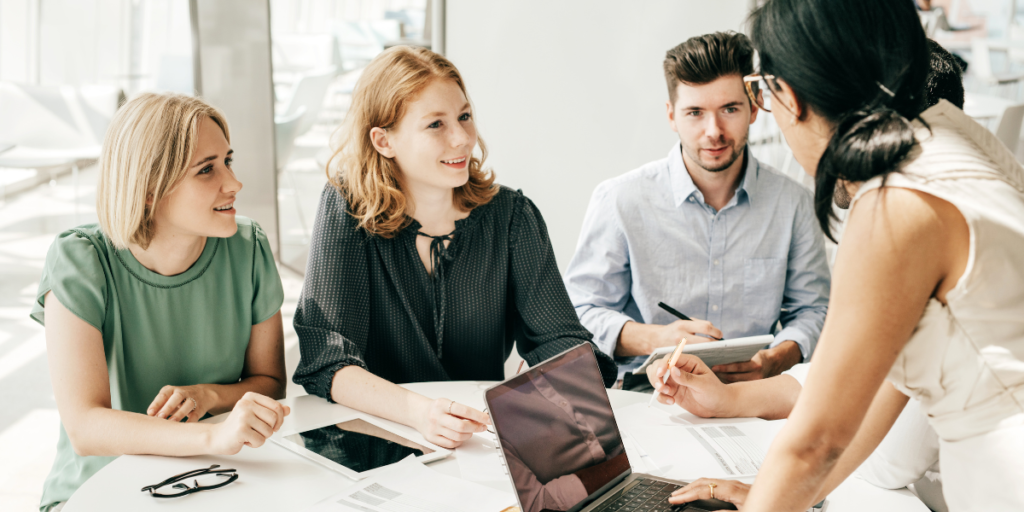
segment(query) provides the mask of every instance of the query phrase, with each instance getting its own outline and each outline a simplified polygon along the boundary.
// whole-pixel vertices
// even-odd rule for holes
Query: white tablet
[[[749,361],[758,351],[773,342],[775,336],[769,335],[755,336],[692,344],[688,344],[683,348],[683,353],[697,355],[709,368],[718,365]],[[676,349],[673,345],[656,349],[639,368],[633,371],[633,375],[643,375],[650,364],[670,354]]]
[[[319,426],[298,432],[275,435],[271,439],[283,447],[355,480],[363,479],[376,470],[402,460],[410,455],[414,455],[419,462],[426,463],[442,459],[452,452],[430,443],[414,441],[367,420],[358,418]]]

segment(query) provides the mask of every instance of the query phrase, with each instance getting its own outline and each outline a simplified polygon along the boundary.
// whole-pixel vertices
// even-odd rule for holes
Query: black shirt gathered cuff
[[[311,375],[300,376],[296,374],[293,378],[295,383],[303,386],[307,393],[325,398],[330,403],[337,403],[333,398],[331,394],[331,390],[335,374],[343,368],[347,366],[357,366],[366,369],[365,363],[359,359],[354,357],[348,357],[322,369]]]

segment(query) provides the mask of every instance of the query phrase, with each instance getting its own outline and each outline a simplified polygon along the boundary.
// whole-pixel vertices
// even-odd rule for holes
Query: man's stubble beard
[[[743,156],[747,143],[747,137],[745,134],[741,143],[734,144],[732,153],[729,159],[724,163],[718,166],[710,167],[704,163],[701,159],[694,155],[692,151],[684,144],[682,146],[683,150],[685,151],[692,161],[706,171],[716,173],[724,171],[733,165],[739,158]],[[699,149],[697,154],[699,156]]]

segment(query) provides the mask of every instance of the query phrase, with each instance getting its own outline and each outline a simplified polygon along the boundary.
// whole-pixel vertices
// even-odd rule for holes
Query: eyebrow
[[[216,159],[218,155],[212,155],[205,158],[192,166],[193,167],[197,167],[208,162]],[[232,148],[231,150],[229,150],[226,156],[229,157],[235,152]]]
[[[425,115],[421,118],[425,118],[442,116],[446,113],[445,112],[437,111]],[[467,102],[459,111],[463,111],[469,108],[470,104]]]
[[[729,103],[728,103],[718,107],[719,109],[739,106],[744,103],[740,101],[734,101]],[[681,110],[687,111],[702,110],[706,110],[702,107],[698,106],[688,106],[690,107],[685,107]]]

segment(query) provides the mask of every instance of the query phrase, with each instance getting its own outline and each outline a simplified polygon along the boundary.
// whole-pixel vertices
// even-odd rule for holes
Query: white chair
[[[302,230],[304,243],[308,238],[310,233],[304,218],[298,194],[298,188],[293,175],[285,169],[293,149],[298,127],[306,111],[305,106],[300,106],[295,112],[287,116],[275,116],[275,147],[277,172],[283,175],[288,182],[292,189],[300,226]]]
[[[1001,117],[995,132],[996,137],[1009,149],[1011,153],[1016,154],[1020,136],[1022,124],[1024,121],[1024,104],[1018,104],[1006,108]]]
[[[336,66],[329,66],[303,74],[294,87],[288,103],[279,115],[283,117],[291,117],[303,107],[305,110],[296,128],[296,136],[300,136],[310,129],[316,120],[326,95],[327,90],[335,76]]]
[[[1020,82],[1024,78],[1024,74],[1015,73],[1003,74],[996,74],[992,68],[991,51],[988,40],[977,38],[971,41],[971,51],[970,72],[983,82],[996,87],[1011,89],[1011,93],[1012,99],[1016,100],[1018,95]]]
[[[0,143],[13,144],[14,147],[0,154],[0,167],[30,169],[72,169],[76,199],[78,192],[78,168],[80,164],[98,159],[103,137],[109,123],[123,98],[120,90],[111,86],[38,86],[0,81]],[[74,208],[77,214],[77,199]]]

